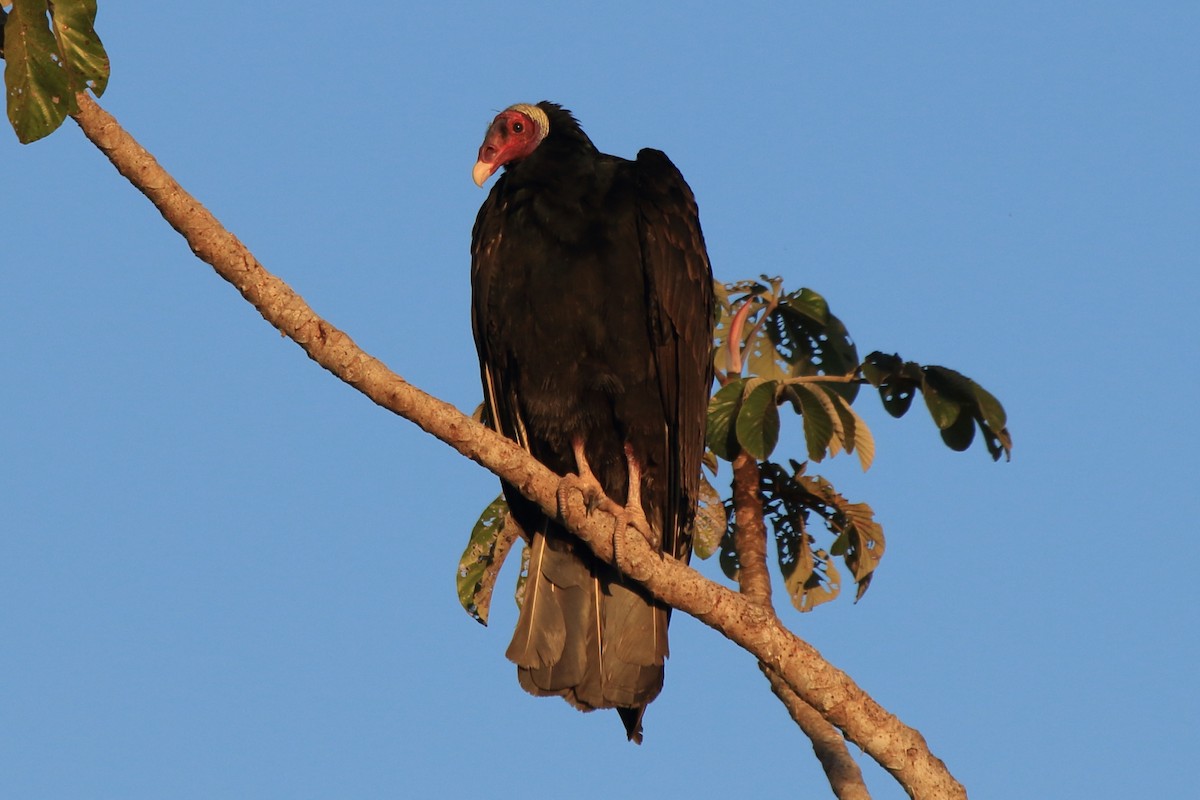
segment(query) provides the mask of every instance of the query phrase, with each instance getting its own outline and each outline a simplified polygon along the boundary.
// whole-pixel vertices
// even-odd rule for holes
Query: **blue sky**
[[[823,293],[866,353],[877,348],[966,371],[1005,402],[1016,444],[1011,464],[945,449],[923,413],[896,422],[873,401],[859,404],[878,440],[877,464],[864,476],[850,457],[820,467],[850,497],[872,503],[888,534],[888,553],[866,599],[783,616],[801,635],[925,737],[975,798],[1185,796],[1194,793],[1197,635],[1195,418],[1200,196],[1200,12],[1193,3],[1010,4],[983,10],[952,3],[800,7],[746,1],[715,10],[623,2],[314,6],[283,2],[131,5],[101,1],[98,26],[114,64],[103,106],[314,308],[409,380],[468,411],[480,400],[468,313],[468,241],[481,193],[468,176],[487,121],[505,105],[551,98],[573,109],[601,150],[631,157],[643,145],[665,149],[695,189],[715,270],[726,281],[770,272]],[[488,630],[470,621],[455,602],[453,570],[475,516],[498,491],[494,478],[321,371],[206,268],[71,125],[27,148],[0,134],[7,203],[0,294],[7,343],[0,350],[0,642],[0,795],[27,798],[518,796],[532,790],[588,799],[631,784],[647,796],[829,796],[816,761],[748,656],[693,620],[676,614],[666,691],[647,713],[645,745],[627,745],[616,718],[525,696],[503,654],[515,616],[505,574]],[[884,772],[863,761],[875,798],[904,797]],[[796,425],[779,446],[803,452]]]

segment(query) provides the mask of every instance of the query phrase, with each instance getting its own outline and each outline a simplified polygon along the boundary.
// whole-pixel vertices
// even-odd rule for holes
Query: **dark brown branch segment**
[[[767,560],[767,532],[763,514],[758,460],[743,450],[733,460],[732,492],[735,524],[734,535],[739,564],[738,578],[741,594],[751,601],[774,613],[771,598],[772,592]],[[796,723],[807,736],[838,800],[870,800],[861,771],[849,752],[842,734],[794,692],[780,675],[760,661],[759,666],[769,681],[774,692]]]
[[[418,390],[358,347],[347,335],[319,317],[296,292],[263,268],[250,252],[160,166],[157,161],[88,96],[81,94],[75,120],[83,132],[186,240],[194,253],[237,289],[269,323],[299,344],[312,359],[379,405],[407,419],[513,485],[551,515],[559,514],[556,498],[560,479],[510,441],[468,418],[452,406]],[[709,580],[681,562],[657,555],[643,537],[629,530],[621,544],[621,571],[642,582],[655,597],[709,625],[754,655],[804,701],[890,772],[913,798],[966,798],[965,790],[931,752],[920,733],[902,723],[875,702],[845,674],[824,661],[816,650],[783,627],[770,611]],[[562,518],[603,560],[613,561],[613,517],[601,511],[588,515],[581,498],[574,494]]]
[[[735,526],[735,542],[739,565],[738,578],[741,594],[753,602],[765,608],[772,608],[772,592],[767,563],[766,544],[767,538],[759,487],[759,468],[755,458],[743,450],[732,461],[733,472],[732,491]]]

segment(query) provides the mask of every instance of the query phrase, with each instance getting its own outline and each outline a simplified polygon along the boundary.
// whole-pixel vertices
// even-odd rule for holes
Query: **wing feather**
[[[714,297],[711,271],[693,193],[676,167],[661,150],[643,149],[636,160],[637,178],[638,225],[650,307],[653,350],[663,401],[669,459],[662,549],[676,557],[686,559],[690,554],[690,530],[698,500],[708,401],[712,380],[711,353]]]

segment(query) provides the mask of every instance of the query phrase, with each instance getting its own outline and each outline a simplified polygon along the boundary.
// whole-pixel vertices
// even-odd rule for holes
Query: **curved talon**
[[[572,440],[572,448],[576,461],[577,475],[566,475],[561,478],[557,493],[557,502],[560,520],[565,516],[566,504],[566,493],[573,489],[580,492],[583,498],[587,515],[590,516],[598,507],[602,507],[608,499],[604,490],[588,464],[584,450],[584,442],[580,437]]]
[[[586,476],[572,475],[568,474],[560,478],[556,493],[556,497],[559,519],[565,519],[568,503],[568,494],[572,491],[577,491],[582,497],[588,517],[598,508],[603,506],[607,498],[598,482],[590,474]]]

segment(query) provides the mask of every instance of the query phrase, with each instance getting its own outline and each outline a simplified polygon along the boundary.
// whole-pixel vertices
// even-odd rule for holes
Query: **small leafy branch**
[[[823,297],[809,288],[785,293],[780,277],[715,286],[718,304],[713,357],[718,388],[709,405],[706,464],[715,477],[719,462],[751,458],[757,467],[758,485],[740,496],[758,499],[757,516],[768,521],[775,538],[778,567],[790,600],[798,610],[807,611],[838,596],[843,582],[834,559],[840,559],[856,584],[855,600],[862,598],[885,551],[884,533],[869,505],[846,500],[825,477],[807,474],[808,466],[843,452],[856,455],[864,472],[872,463],[876,449],[870,429],[853,407],[864,384],[875,388],[889,414],[903,417],[919,392],[945,443],[955,450],[966,450],[979,427],[991,458],[1009,457],[1012,445],[1001,403],[974,381],[951,369],[903,361],[899,356],[873,352],[862,361],[845,325],[832,313]],[[505,556],[518,535],[514,525],[506,525],[507,510],[502,496],[490,504],[475,527],[457,572],[460,601],[472,616],[485,624],[493,583]],[[709,480],[704,481],[693,551],[703,559],[719,551],[721,568],[732,580],[741,580],[742,563],[733,495],[724,502]],[[788,460],[789,469],[769,459],[780,441],[781,407],[788,407],[801,418],[807,460]],[[822,544],[810,523],[815,519],[830,537]]]

